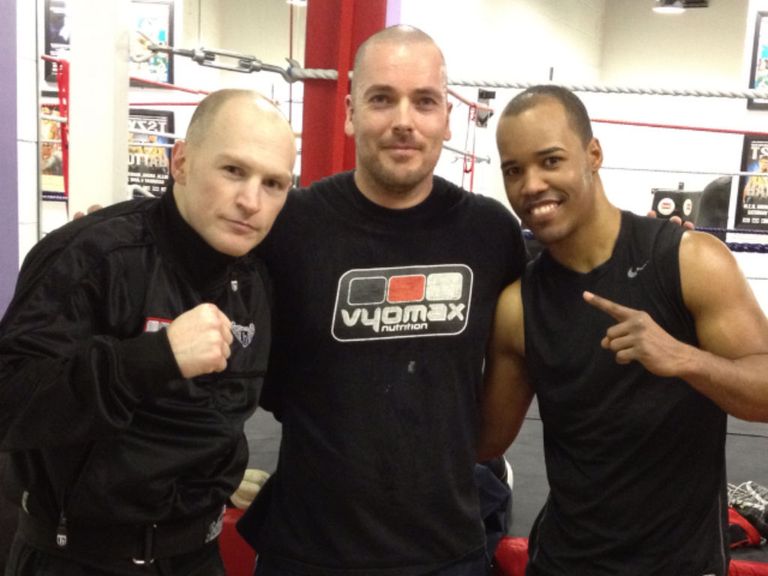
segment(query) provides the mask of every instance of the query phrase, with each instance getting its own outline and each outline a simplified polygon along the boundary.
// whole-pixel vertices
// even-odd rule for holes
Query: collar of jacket
[[[223,254],[214,249],[184,220],[179,212],[173,196],[173,192],[169,190],[161,198],[155,214],[156,221],[155,232],[163,251],[172,256],[172,261],[181,267],[184,273],[196,288],[202,289],[214,282],[219,282],[222,274],[239,259],[235,257]]]

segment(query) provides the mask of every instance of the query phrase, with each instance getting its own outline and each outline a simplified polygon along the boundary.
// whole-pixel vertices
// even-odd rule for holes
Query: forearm
[[[699,392],[708,397],[729,414],[743,420],[768,422],[768,354],[755,354],[736,359],[727,359],[704,350],[687,346],[688,360],[682,363],[679,376]]]
[[[478,433],[477,450],[477,460],[481,462],[494,458],[503,454],[516,438],[521,428],[532,399],[532,394],[526,386],[524,388],[517,390],[518,394],[511,394],[512,390],[505,390],[510,394],[505,398],[490,393],[484,400],[481,415],[481,425]]]
[[[516,438],[523,423],[523,418],[513,418],[508,414],[505,416],[494,416],[484,413],[483,418],[478,436],[477,449],[477,462],[483,462],[495,458],[503,454],[509,447]]]

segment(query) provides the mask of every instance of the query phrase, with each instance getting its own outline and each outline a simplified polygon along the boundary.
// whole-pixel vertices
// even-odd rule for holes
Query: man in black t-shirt
[[[429,36],[409,26],[394,26],[372,36],[357,50],[351,93],[347,98],[346,133],[356,139],[356,168],[293,192],[262,251],[275,283],[275,332],[263,405],[275,411],[283,425],[278,467],[240,525],[259,553],[257,576],[372,574],[398,576],[430,574],[445,576],[484,576],[487,572],[484,533],[474,475],[476,433],[484,354],[496,299],[504,286],[519,276],[526,259],[519,226],[510,211],[494,200],[467,192],[433,174],[444,142],[450,137],[447,79],[442,53]]]

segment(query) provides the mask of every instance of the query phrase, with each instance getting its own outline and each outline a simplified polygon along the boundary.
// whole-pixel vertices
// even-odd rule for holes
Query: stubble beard
[[[428,165],[422,164],[414,168],[402,168],[395,166],[387,166],[378,159],[366,168],[370,178],[383,194],[384,193],[401,198],[409,196],[422,182],[433,174],[434,166],[430,167]]]

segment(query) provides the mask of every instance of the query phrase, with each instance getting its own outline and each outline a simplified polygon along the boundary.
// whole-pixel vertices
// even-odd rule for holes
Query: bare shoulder
[[[687,230],[683,235],[680,246],[680,251],[681,259],[694,260],[688,263],[694,263],[703,259],[712,258],[716,260],[712,264],[736,265],[735,259],[726,244],[714,236],[706,232]]]
[[[748,288],[747,282],[735,258],[727,246],[717,238],[705,232],[686,231],[680,243],[680,271],[684,297],[689,308],[702,304],[701,299],[715,298],[719,300],[725,298],[724,290],[729,292],[733,290],[740,292]]]
[[[686,307],[691,313],[695,321],[701,347],[725,357],[734,358],[750,352],[763,352],[768,350],[768,321],[738,263],[728,247],[720,240],[706,233],[698,232],[685,232],[680,247],[680,272],[683,297]]]

